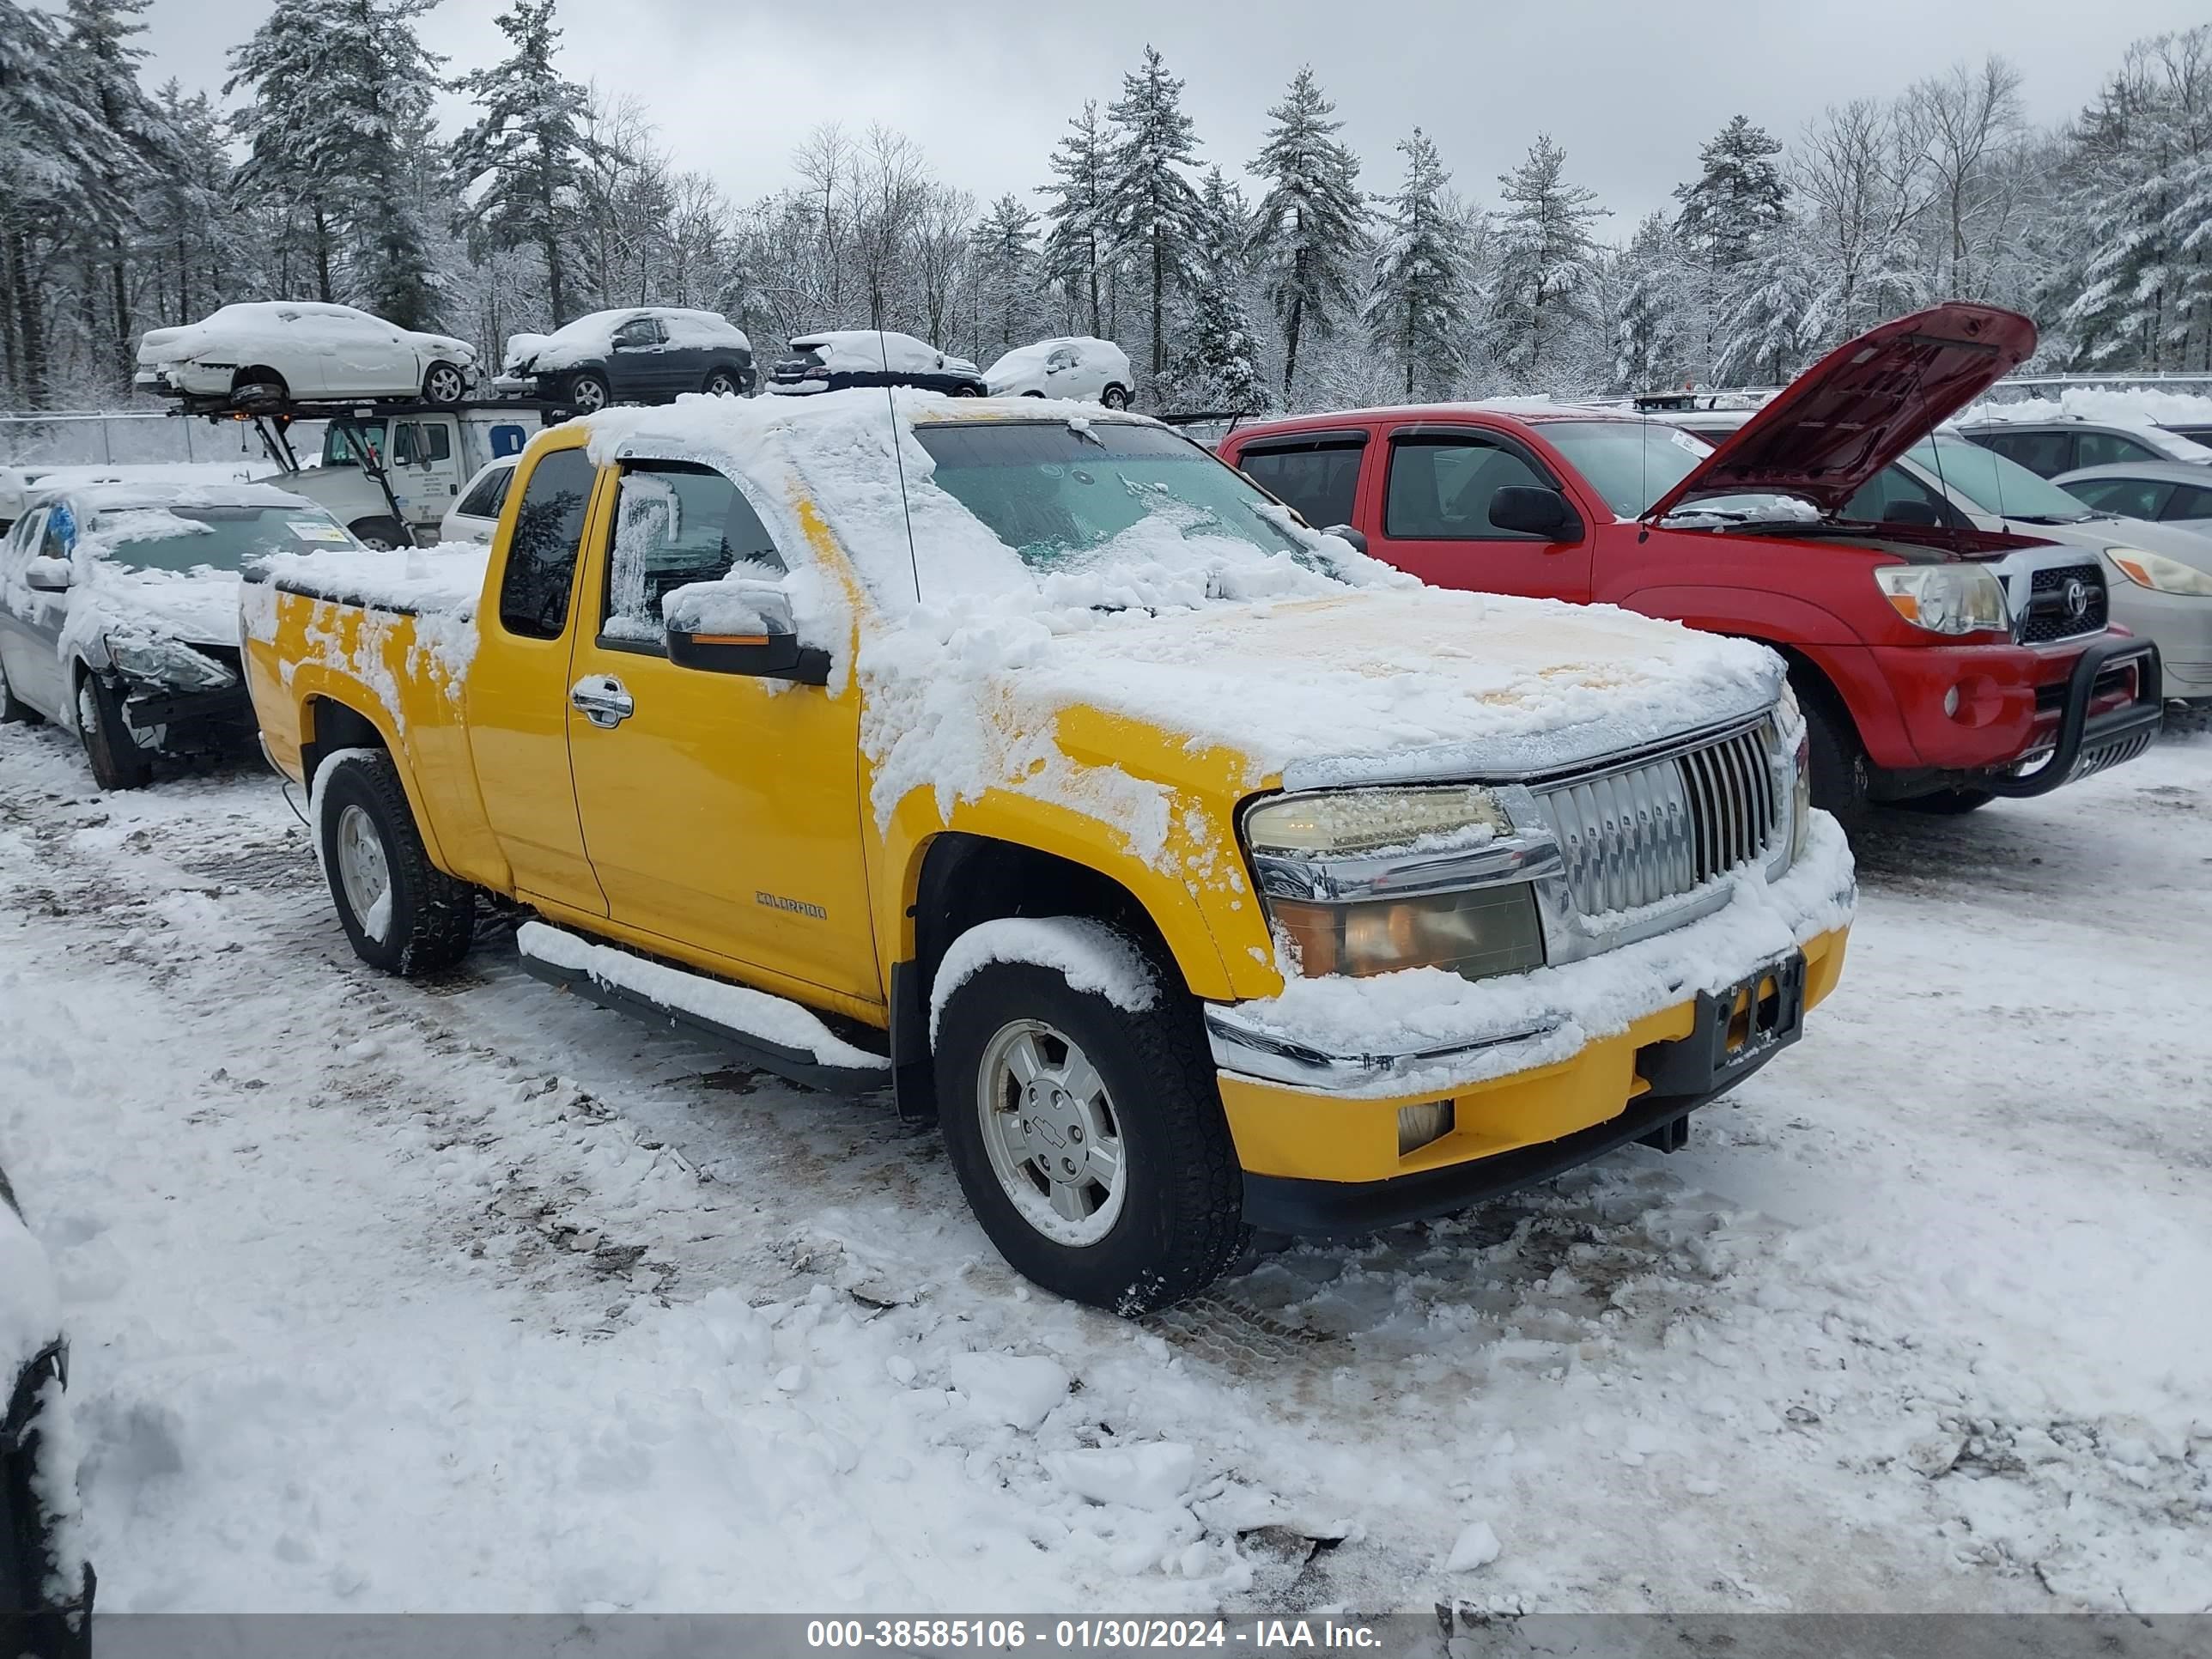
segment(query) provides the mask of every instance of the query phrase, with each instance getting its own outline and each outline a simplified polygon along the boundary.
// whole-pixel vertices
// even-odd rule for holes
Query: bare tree
[[[1919,298],[1920,280],[1908,236],[1934,198],[1934,184],[1927,161],[1923,112],[1910,98],[1890,103],[1867,98],[1830,107],[1808,128],[1793,172],[1794,187],[1810,208],[1809,244],[1822,262],[1823,288],[1817,307],[1827,334],[1838,338],[1858,332],[1881,310],[1902,310]]]
[[[1978,68],[1958,63],[1947,74],[1922,81],[1905,95],[1914,108],[1933,199],[1931,216],[1940,231],[1932,271],[1935,289],[1949,297],[1988,298],[1999,252],[2010,234],[2023,174],[2011,163],[2025,140],[2018,71],[2003,58],[1992,54]]]

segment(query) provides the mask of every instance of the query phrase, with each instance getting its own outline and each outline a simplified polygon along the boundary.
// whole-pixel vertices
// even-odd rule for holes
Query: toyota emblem
[[[2089,611],[2089,590],[2085,581],[2077,577],[2068,580],[2063,590],[2064,603],[2069,618],[2077,623],[2085,619]]]

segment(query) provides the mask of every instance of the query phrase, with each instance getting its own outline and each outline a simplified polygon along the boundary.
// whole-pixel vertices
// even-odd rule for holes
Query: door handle
[[[635,713],[635,702],[618,679],[608,675],[592,675],[580,679],[572,688],[568,696],[573,707],[583,713],[592,725],[602,729],[612,729]]]

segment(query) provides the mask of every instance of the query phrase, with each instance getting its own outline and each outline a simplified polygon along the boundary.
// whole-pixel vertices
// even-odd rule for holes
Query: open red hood
[[[2031,355],[2038,336],[2030,319],[1995,307],[1952,301],[1893,319],[1835,349],[1798,376],[1649,510],[1647,518],[1660,519],[1693,498],[1747,493],[1778,493],[1810,500],[1825,513],[1834,513],[1880,471]]]

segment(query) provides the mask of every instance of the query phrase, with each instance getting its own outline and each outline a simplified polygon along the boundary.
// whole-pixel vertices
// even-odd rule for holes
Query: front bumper
[[[1636,1021],[1615,1036],[1588,1042],[1569,1057],[1470,1084],[1372,1098],[1320,1093],[1224,1071],[1220,1094],[1244,1175],[1246,1221],[1269,1231],[1304,1234],[1367,1230],[1447,1212],[1554,1176],[1631,1141],[1650,1138],[1741,1082],[1780,1050],[1771,1048],[1716,1085],[1677,1087],[1669,1059],[1700,1049],[1712,1033],[1713,1004],[1695,995]],[[1840,978],[1849,929],[1837,928],[1803,945],[1805,1009],[1826,999]],[[1453,1101],[1455,1126],[1442,1137],[1401,1156],[1398,1146],[1399,1109],[1442,1099]]]
[[[1544,1176],[1664,1127],[1750,1074],[1780,1044],[1735,1045],[1735,1030],[1723,1019],[1732,1056],[1716,1047],[1714,995],[1745,983],[1789,983],[1798,1015],[1831,994],[1841,974],[1856,893],[1849,844],[1832,817],[1816,812],[1803,851],[1786,874],[1770,881],[1746,870],[1727,878],[1727,902],[1693,921],[1615,949],[1522,974],[1469,982],[1432,969],[1363,980],[1291,980],[1279,995],[1204,1011],[1225,1115],[1245,1176],[1247,1219],[1278,1231],[1353,1230],[1449,1210]],[[1401,1153],[1400,1111],[1452,1102],[1451,1127],[1438,1138]]]
[[[2158,647],[2166,697],[2194,702],[2212,699],[2212,599],[2199,596],[2166,593],[2144,588],[2115,574],[2111,584],[2113,617],[2136,635],[2151,641]]]
[[[209,740],[244,735],[256,729],[256,720],[246,689],[242,683],[213,690],[186,691],[125,680],[122,707],[125,721],[140,746],[173,750]]]

